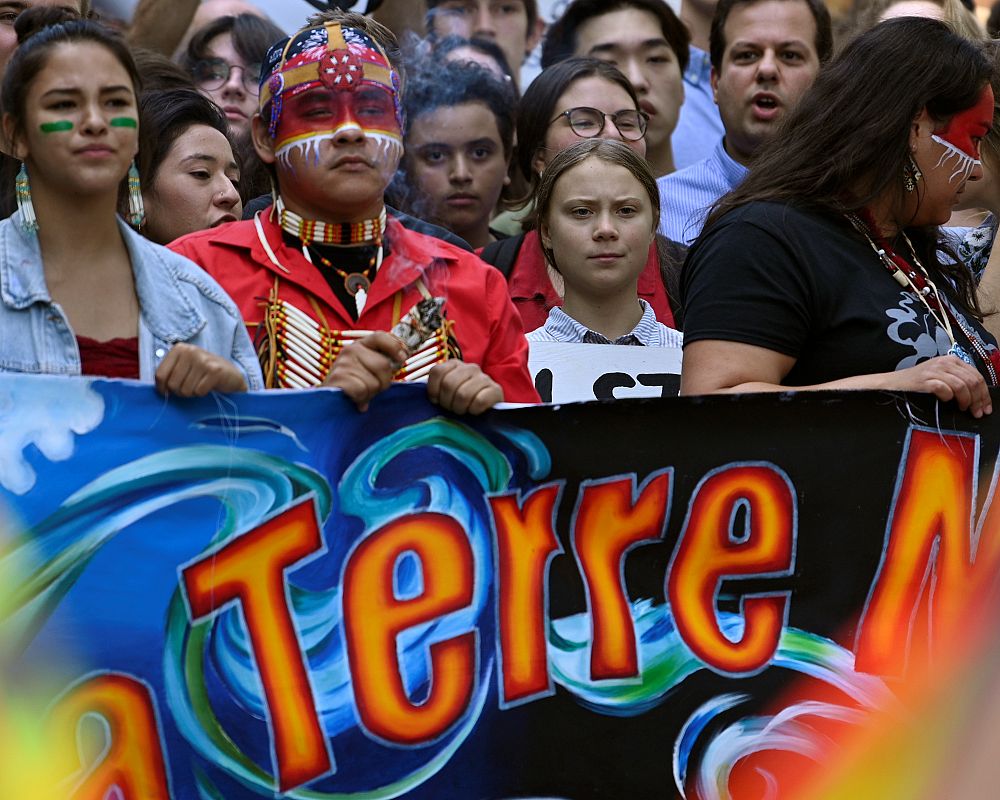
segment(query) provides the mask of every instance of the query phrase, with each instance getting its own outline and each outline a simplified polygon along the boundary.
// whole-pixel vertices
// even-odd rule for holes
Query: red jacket
[[[389,330],[400,311],[404,314],[422,298],[417,282],[420,278],[431,295],[445,297],[445,316],[454,323],[453,333],[461,348],[463,360],[477,364],[503,388],[506,402],[539,402],[527,368],[527,343],[517,314],[509,298],[504,277],[473,254],[439,240],[407,229],[390,217],[387,223],[386,236],[390,251],[372,283],[365,308],[357,322],[351,318],[316,267],[303,257],[301,250],[285,245],[280,227],[267,210],[258,214],[265,239],[283,270],[273,263],[260,240],[253,219],[193,233],[172,242],[169,247],[200,265],[222,285],[240,309],[252,338],[263,320],[263,304],[278,279],[279,297],[320,323],[309,299],[315,299],[329,328],[333,330]],[[402,302],[393,302],[398,292]]]
[[[520,316],[525,331],[530,332],[544,325],[552,307],[562,305],[562,300],[556,292],[548,276],[547,268],[537,232],[532,230],[526,233],[508,279],[510,295]],[[677,327],[660,274],[656,242],[649,249],[646,265],[638,280],[638,296],[651,305],[658,321],[670,327]]]

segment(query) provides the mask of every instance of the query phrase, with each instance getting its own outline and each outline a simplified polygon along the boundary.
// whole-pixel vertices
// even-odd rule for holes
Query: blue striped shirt
[[[659,178],[657,182],[661,202],[660,233],[673,241],[690,245],[699,235],[710,208],[718,199],[741,183],[749,169],[732,159],[726,152],[721,138],[711,156],[687,168]]]
[[[639,299],[643,312],[640,321],[630,333],[611,341],[599,333],[592,331],[568,315],[558,306],[551,309],[544,325],[526,335],[528,342],[551,342],[636,345],[658,347],[681,347],[683,340],[682,334],[658,321],[652,308],[646,301]]]
[[[685,98],[681,108],[678,123],[670,139],[676,169],[682,169],[692,165],[711,155],[713,143],[724,135],[724,129],[714,97],[711,85],[711,66],[709,53],[691,45],[689,49],[689,61],[683,77]]]

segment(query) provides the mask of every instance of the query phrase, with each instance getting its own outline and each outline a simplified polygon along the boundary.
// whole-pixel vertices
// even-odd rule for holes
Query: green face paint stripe
[[[70,121],[65,120],[61,121],[57,121],[39,124],[42,132],[47,134],[50,133],[71,131],[75,125]]]
[[[110,125],[114,127],[133,128],[137,128],[138,124],[136,119],[127,117],[118,117],[110,119]]]

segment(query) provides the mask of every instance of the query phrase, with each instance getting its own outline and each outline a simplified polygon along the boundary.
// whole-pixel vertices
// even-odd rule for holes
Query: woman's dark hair
[[[448,54],[462,48],[468,48],[479,52],[494,60],[502,73],[510,80],[514,81],[514,73],[502,49],[493,41],[481,38],[473,38],[469,39],[456,35],[450,35],[434,42],[432,48],[433,56],[440,61],[445,61]]]
[[[225,16],[217,18],[193,35],[181,60],[182,66],[189,72],[193,73],[196,64],[208,57],[209,46],[214,39],[226,33],[230,34],[236,52],[246,64],[262,64],[269,48],[276,42],[285,37],[285,33],[271,21],[253,14],[240,14],[233,16]]]
[[[175,141],[193,125],[205,125],[222,133],[233,147],[233,142],[224,114],[212,101],[196,90],[184,88],[146,92],[142,97],[140,103],[139,149],[137,163],[141,184],[149,189],[153,186],[159,169]]]
[[[141,81],[130,50],[122,38],[99,23],[80,18],[76,12],[58,7],[44,6],[27,10],[16,18],[15,29],[19,44],[9,62],[3,77],[0,107],[5,115],[9,114],[14,122],[14,132],[21,132],[25,113],[26,99],[32,83],[47,63],[52,50],[62,44],[79,43],[93,43],[104,47],[116,58],[128,74],[138,97]],[[85,69],[86,65],[81,63],[80,68]]]
[[[133,47],[132,50],[137,69],[140,75],[144,92],[156,91],[170,89],[195,88],[191,75],[178,64],[157,51],[141,47]]]
[[[620,141],[596,138],[582,140],[555,155],[546,168],[540,180],[534,197],[535,201],[532,213],[532,227],[540,230],[548,218],[556,185],[560,178],[568,171],[590,158],[594,158],[627,169],[642,185],[650,202],[652,225],[651,233],[655,232],[659,224],[661,202],[655,178],[647,162],[632,149]],[[553,251],[542,246],[543,255],[550,266],[559,271]]]
[[[571,58],[556,64],[542,71],[527,88],[518,105],[516,128],[516,161],[522,173],[534,189],[536,180],[532,168],[532,161],[538,150],[544,146],[545,138],[555,112],[555,108],[560,98],[575,81],[590,77],[599,77],[619,86],[629,94],[635,108],[639,110],[639,101],[631,82],[615,67],[605,62],[589,58]]]
[[[775,201],[836,215],[860,209],[887,195],[900,204],[904,198],[903,175],[910,158],[910,131],[914,121],[925,108],[934,119],[943,121],[975,104],[993,71],[980,46],[957,35],[937,20],[913,17],[886,21],[855,39],[820,73],[816,81],[757,154],[750,172],[742,184],[719,200],[707,218],[706,230],[728,212],[751,201]],[[969,272],[961,263],[939,266],[958,288],[958,300],[971,312],[979,314]],[[936,228],[912,230],[911,238],[922,263],[937,263]]]
[[[547,28],[541,51],[541,65],[543,69],[573,56],[576,51],[579,27],[592,18],[623,10],[634,9],[650,13],[657,18],[664,38],[673,51],[683,74],[688,64],[690,36],[688,30],[669,6],[662,0],[574,0],[557,19]]]

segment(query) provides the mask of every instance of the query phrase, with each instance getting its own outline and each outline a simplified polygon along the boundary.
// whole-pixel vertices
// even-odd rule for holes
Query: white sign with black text
[[[638,397],[676,396],[679,390],[682,355],[681,348],[626,346],[548,342],[529,343],[529,369],[542,401],[559,403],[600,399],[616,399]]]

